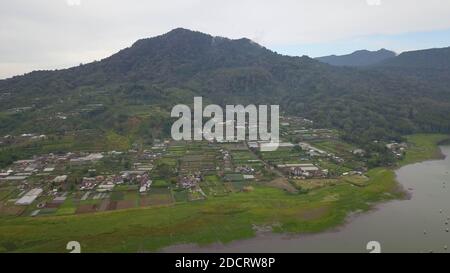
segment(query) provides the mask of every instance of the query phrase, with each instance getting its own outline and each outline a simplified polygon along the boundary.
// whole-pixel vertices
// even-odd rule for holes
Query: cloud
[[[306,44],[329,43],[362,36],[379,35],[394,35],[408,32],[431,31],[450,28],[450,1],[434,0],[416,0],[413,5],[410,0],[342,0],[338,1],[324,0],[282,0],[278,1],[264,0],[154,0],[150,1],[132,0],[4,0],[0,2],[0,57],[1,62],[0,78],[33,70],[40,67],[46,68],[50,65],[55,68],[66,67],[102,58],[130,45],[137,39],[159,35],[177,27],[183,27],[232,38],[248,37],[270,48],[276,48]],[[5,64],[11,67],[10,72]]]

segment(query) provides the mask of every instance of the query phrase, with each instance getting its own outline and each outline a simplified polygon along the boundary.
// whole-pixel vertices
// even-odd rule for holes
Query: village
[[[48,153],[14,161],[11,165],[0,171],[0,215],[25,216],[69,215],[152,206],[165,206],[185,202],[193,202],[240,193],[250,192],[261,186],[276,187],[292,193],[305,193],[319,188],[332,186],[342,183],[349,183],[355,186],[363,186],[368,179],[365,175],[368,169],[364,161],[364,150],[346,143],[339,138],[338,132],[334,130],[314,128],[313,121],[296,117],[283,117],[281,125],[281,133],[282,141],[276,151],[265,151],[260,148],[267,143],[260,141],[248,141],[232,142],[156,140],[151,147],[135,147],[122,151]],[[7,135],[0,139],[3,146],[12,141],[22,141],[26,138],[34,142],[48,137],[38,134],[25,134],[15,137]],[[407,148],[405,143],[386,143],[386,147],[397,157],[401,157]]]

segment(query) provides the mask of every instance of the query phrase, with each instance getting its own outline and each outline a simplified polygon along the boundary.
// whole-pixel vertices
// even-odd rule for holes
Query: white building
[[[18,200],[14,203],[17,205],[29,205],[31,204],[42,194],[43,190],[39,188],[36,188],[31,190]]]
[[[63,176],[58,176],[54,178],[53,182],[58,183],[63,183],[67,180],[68,176],[66,175],[61,175]]]

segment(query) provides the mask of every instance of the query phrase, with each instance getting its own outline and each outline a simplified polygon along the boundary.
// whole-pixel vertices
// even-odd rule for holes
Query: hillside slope
[[[178,103],[192,103],[194,95],[204,96],[205,100],[221,104],[280,104],[283,112],[307,117],[316,121],[319,126],[339,128],[352,140],[365,143],[375,139],[391,139],[403,134],[418,132],[448,132],[450,128],[450,91],[444,87],[450,82],[446,77],[435,89],[426,78],[406,73],[401,74],[386,65],[374,68],[360,69],[330,66],[308,57],[292,57],[279,55],[247,39],[232,40],[183,29],[176,29],[163,35],[138,41],[128,48],[100,61],[63,70],[33,72],[26,75],[0,81],[0,133],[5,134],[34,132],[63,134],[70,131],[84,129],[112,130],[120,135],[149,138],[165,136],[169,131],[171,121],[167,117],[171,108]],[[446,57],[442,62],[450,64],[450,58]],[[64,119],[55,118],[59,116],[68,117]]]

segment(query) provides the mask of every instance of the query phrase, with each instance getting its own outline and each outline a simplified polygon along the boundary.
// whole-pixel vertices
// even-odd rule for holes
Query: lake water
[[[450,233],[446,231],[450,226],[450,146],[441,147],[442,151],[446,156],[446,160],[429,161],[403,167],[396,172],[398,180],[411,195],[411,199],[394,201],[379,205],[376,209],[370,212],[351,217],[347,224],[333,231],[310,235],[287,235],[268,233],[259,235],[251,239],[237,241],[227,244],[214,244],[203,247],[192,244],[171,246],[162,251],[169,252],[228,252],[235,253],[258,252],[369,252],[366,248],[368,241],[376,241],[380,243],[382,252],[447,252],[446,246],[450,247]]]

